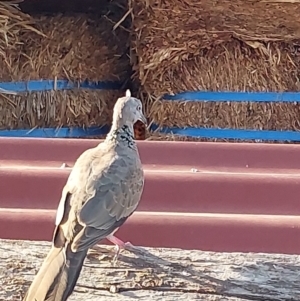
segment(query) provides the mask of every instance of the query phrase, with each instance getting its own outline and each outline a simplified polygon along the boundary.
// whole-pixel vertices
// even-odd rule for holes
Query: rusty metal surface
[[[300,207],[298,198],[300,189],[300,146],[296,145],[173,142],[138,141],[139,148],[146,175],[145,189],[142,200],[137,212],[125,224],[118,232],[119,237],[138,245],[172,247],[218,251],[267,252],[293,253],[300,254]],[[51,240],[55,213],[62,188],[75,160],[82,151],[97,144],[98,140],[0,138],[0,238]],[[63,163],[69,164],[66,168],[60,168]]]

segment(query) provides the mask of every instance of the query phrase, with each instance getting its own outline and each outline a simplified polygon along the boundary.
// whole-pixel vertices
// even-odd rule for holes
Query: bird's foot
[[[117,263],[121,250],[128,249],[132,249],[130,248],[134,247],[130,242],[126,242],[126,243],[116,237],[112,235],[110,236],[108,236],[107,239],[108,240],[115,245],[115,255],[113,261],[114,266]]]

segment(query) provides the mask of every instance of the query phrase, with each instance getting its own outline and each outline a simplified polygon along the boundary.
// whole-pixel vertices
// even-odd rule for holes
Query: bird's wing
[[[137,206],[140,199],[144,184],[143,171],[135,158],[129,158],[106,152],[102,152],[89,152],[84,159],[78,159],[78,164],[75,165],[63,192],[57,215],[57,225],[61,224],[64,230],[64,234],[68,237],[73,251],[80,251],[89,248],[121,226],[129,216],[133,213]],[[67,214],[67,221],[63,223]]]
[[[118,158],[100,177],[96,177],[91,181],[95,186],[94,194],[83,206],[79,214],[79,220],[85,226],[80,233],[75,239],[72,248],[80,250],[90,247],[97,242],[113,232],[124,223],[127,218],[134,212],[140,200],[144,182],[143,175],[143,170],[130,165],[124,158]]]
[[[66,215],[66,208],[67,202],[70,203],[68,200],[70,196],[78,190],[83,183],[84,177],[88,177],[90,173],[90,168],[96,152],[98,153],[97,156],[99,159],[101,156],[101,152],[97,152],[97,148],[92,148],[83,152],[76,161],[68,178],[67,182],[62,191],[61,199],[60,200],[56,214],[56,221],[55,223],[57,227],[60,223],[61,225],[62,220]]]
[[[76,225],[78,226],[78,221],[76,217],[76,213],[80,204],[74,200],[74,196],[77,196],[78,201],[78,192],[85,190],[79,185],[84,185],[84,177],[88,177],[90,172],[90,167],[95,156],[94,154],[97,152],[99,158],[102,154],[94,148],[86,150],[82,153],[76,161],[72,170],[68,178],[67,182],[62,191],[62,193],[56,213],[56,219],[55,223],[56,227],[54,231],[53,238],[53,242],[54,246],[59,247],[63,246],[66,241],[71,242],[79,230],[75,231]],[[83,195],[83,203],[85,199]]]

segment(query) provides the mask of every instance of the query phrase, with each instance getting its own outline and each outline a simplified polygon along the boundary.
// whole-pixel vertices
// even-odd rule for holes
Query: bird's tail
[[[52,247],[49,253],[36,276],[25,296],[23,301],[65,301],[71,294],[75,286],[81,271],[83,263],[87,253],[87,251],[75,252],[77,253],[72,252],[69,247],[61,248]]]

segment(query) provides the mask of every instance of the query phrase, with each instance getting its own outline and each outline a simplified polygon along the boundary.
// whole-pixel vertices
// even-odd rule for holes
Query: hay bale
[[[128,39],[128,34],[122,35],[119,30],[115,31],[113,29],[114,24],[109,21],[105,16],[95,17],[82,14],[75,14],[71,15],[35,16],[34,21],[38,29],[46,35],[45,37],[28,32],[21,33],[22,50],[18,58],[20,63],[17,66],[13,63],[16,58],[7,54],[7,60],[11,61],[10,68],[10,72],[6,74],[2,74],[0,80],[10,80],[14,81],[21,80],[48,79],[53,79],[56,77],[60,79],[67,79],[73,81],[83,81],[87,79],[90,81],[123,81],[127,78],[129,70],[129,60],[126,58],[127,54],[126,44]]]
[[[18,64],[18,56],[22,55],[21,50],[22,41],[21,40],[20,33],[29,34],[33,34],[39,36],[44,36],[41,32],[34,27],[34,22],[30,16],[21,12],[18,7],[18,2],[14,1],[6,2],[0,1],[0,66],[1,73],[0,74],[0,80],[5,79],[5,74],[9,74],[12,66]]]
[[[104,15],[89,15],[83,14],[61,15],[36,15],[32,17],[22,14],[24,19],[30,19],[37,31],[20,29],[16,36],[18,42],[14,52],[5,47],[6,70],[0,74],[0,81],[22,81],[42,79],[65,79],[75,82],[82,82],[86,80],[91,82],[106,81],[126,82],[130,75],[130,62],[127,54],[128,50],[128,30],[121,26],[114,28],[121,14],[115,13],[112,17],[109,12]],[[38,127],[83,126],[104,125],[108,123],[111,117],[111,110],[116,99],[123,93],[119,91],[109,90],[75,90],[24,93],[16,96],[0,95],[0,128],[5,129],[28,128]]]
[[[123,93],[119,91],[99,91],[75,89],[76,90],[53,91],[28,93],[24,93],[14,96],[0,94],[0,128],[5,129],[30,129],[38,127],[53,127],[68,126],[83,127],[107,125],[111,123],[111,114],[114,102]]]
[[[293,21],[300,17],[300,3],[295,2],[255,1],[186,1],[173,0],[172,2],[152,0],[148,1],[129,1],[132,12],[132,62],[136,78],[142,85],[141,93],[148,106],[149,118],[159,125],[170,126],[192,126],[230,128],[300,130],[299,105],[292,103],[257,103],[171,102],[158,101],[165,93],[174,94],[185,91],[295,91],[300,91],[299,75],[300,57],[300,23]]]

